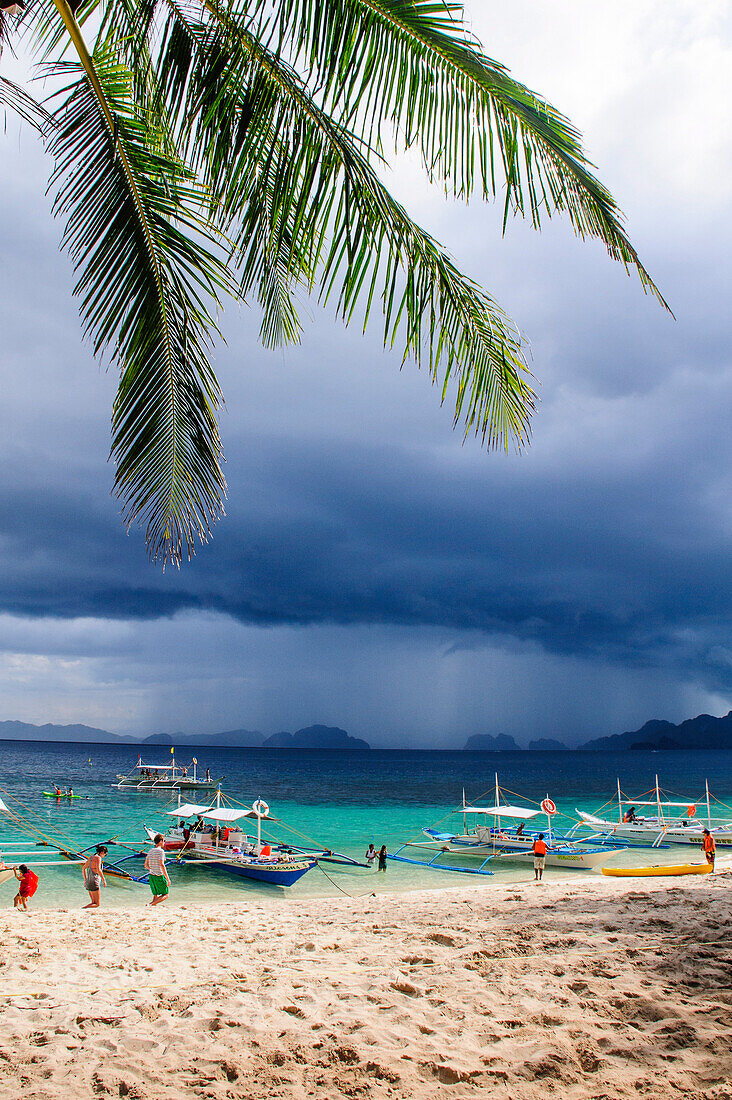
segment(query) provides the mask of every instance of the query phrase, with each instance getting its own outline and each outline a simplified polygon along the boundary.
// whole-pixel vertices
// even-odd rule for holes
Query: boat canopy
[[[144,769],[156,771],[164,771],[171,770],[175,767],[176,770],[180,770],[180,765],[161,765],[144,763],[140,761],[135,767],[138,769]]]
[[[187,803],[180,805],[173,810],[165,811],[169,816],[186,817],[195,814],[203,815],[213,808],[208,805],[196,805]]]
[[[227,807],[220,807],[215,809],[211,809],[204,811],[204,816],[208,819],[225,822],[233,822],[245,817],[254,816],[251,812],[247,810]]]
[[[675,801],[662,801],[654,800],[650,801],[627,799],[622,800],[626,804],[641,806],[651,806],[655,807],[660,806],[665,808],[672,807],[678,807],[687,809],[691,806],[697,804],[695,800],[688,800],[683,802]]]
[[[501,817],[510,817],[528,820],[538,815],[541,811],[522,807],[498,805],[490,807],[479,807],[467,806],[463,807],[456,812],[467,814],[480,814]]]
[[[0,812],[10,813],[11,812],[1,798],[0,799]]]

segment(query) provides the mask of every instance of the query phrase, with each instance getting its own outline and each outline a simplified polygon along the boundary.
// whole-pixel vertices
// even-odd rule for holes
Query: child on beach
[[[38,876],[33,872],[23,863],[18,868],[14,868],[14,873],[19,882],[19,887],[18,892],[14,899],[14,907],[27,910],[28,906],[27,903],[29,898],[35,894],[38,884]]]
[[[102,886],[106,887],[106,881],[103,871],[103,860],[109,850],[103,845],[97,845],[95,853],[87,858],[82,867],[82,875],[85,887],[90,897],[90,902],[82,908],[87,909],[99,908],[100,904],[100,890]]]
[[[154,839],[155,847],[148,852],[145,861],[145,869],[149,871],[149,882],[153,898],[150,905],[154,906],[164,901],[169,892],[170,881],[165,864],[164,838],[161,834],[157,834]]]

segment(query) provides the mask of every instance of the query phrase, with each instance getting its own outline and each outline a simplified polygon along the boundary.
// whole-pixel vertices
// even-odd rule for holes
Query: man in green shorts
[[[149,882],[153,898],[150,904],[154,906],[164,901],[169,892],[170,881],[165,864],[164,839],[161,834],[157,834],[154,839],[155,847],[148,852],[145,861],[145,869],[149,871]]]

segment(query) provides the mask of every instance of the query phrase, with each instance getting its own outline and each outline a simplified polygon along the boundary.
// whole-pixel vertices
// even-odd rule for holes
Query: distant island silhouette
[[[269,736],[259,731],[242,728],[208,734],[155,734],[145,737],[124,736],[102,729],[81,724],[64,725],[49,723],[41,725],[9,720],[0,722],[0,740],[102,744],[124,744],[137,746],[258,748],[267,749],[318,749],[340,751],[368,751],[372,748],[366,740],[352,736],[343,728],[314,724],[292,732],[282,731]],[[732,749],[732,711],[721,717],[702,714],[677,724],[657,719],[650,720],[637,730],[592,739],[575,748],[593,751],[719,750]],[[509,752],[574,751],[560,740],[548,737],[531,740],[526,747],[519,745],[511,734],[480,734],[469,736],[463,747],[464,751]]]
[[[268,736],[257,731],[240,729],[211,734],[185,735],[181,733],[171,734],[156,734],[142,738],[118,735],[105,730],[80,724],[56,725],[49,723],[40,726],[16,721],[0,721],[0,740],[124,744],[143,746],[190,747],[194,746],[279,749],[328,749],[342,751],[368,751],[371,747],[367,741],[351,736],[344,729],[317,724],[302,728],[293,733],[283,732]]]

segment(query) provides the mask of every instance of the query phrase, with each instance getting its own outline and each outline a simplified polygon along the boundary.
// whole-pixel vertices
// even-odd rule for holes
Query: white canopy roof
[[[200,814],[202,815],[213,807],[206,805],[196,805],[187,803],[180,805],[173,810],[165,811],[169,816],[186,817],[195,814]]]
[[[174,765],[170,764],[162,765],[138,762],[136,768],[140,769],[157,770],[172,770]],[[180,764],[175,767],[180,769]]]
[[[1,798],[0,799],[0,812],[10,813],[11,812],[7,806],[5,804]]]
[[[481,814],[499,817],[510,817],[527,820],[538,815],[541,811],[522,807],[499,805],[488,807],[476,807],[470,806],[464,807],[457,812],[468,814]]]
[[[249,810],[225,807],[221,807],[217,809],[210,809],[205,811],[204,815],[207,819],[224,822],[233,822],[248,816],[253,816]]]
[[[659,804],[658,800],[649,801],[625,799],[623,803],[632,806],[657,806],[660,804],[661,807],[681,807],[685,809],[693,805],[697,804],[695,800],[690,800],[682,802],[676,801],[667,801],[661,800]]]

